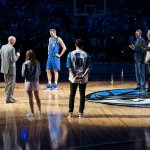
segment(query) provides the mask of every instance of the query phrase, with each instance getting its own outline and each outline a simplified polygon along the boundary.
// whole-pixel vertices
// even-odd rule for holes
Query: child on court
[[[26,78],[25,79],[25,90],[27,93],[29,100],[29,101],[31,112],[27,113],[26,116],[27,117],[34,117],[34,109],[33,96],[33,92],[37,103],[37,105],[39,110],[38,115],[41,116],[41,103],[39,95],[39,77],[41,73],[41,70],[39,62],[36,59],[35,54],[33,50],[28,50],[26,53],[26,59],[22,66],[22,77]]]

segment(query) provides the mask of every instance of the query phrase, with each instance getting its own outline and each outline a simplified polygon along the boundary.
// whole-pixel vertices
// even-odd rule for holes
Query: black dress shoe
[[[17,101],[17,99],[16,101],[13,97],[12,99],[14,102],[15,104]]]
[[[146,92],[150,94],[150,89],[149,87],[146,91]]]
[[[13,103],[15,102],[11,99],[7,99],[6,102],[7,103]]]

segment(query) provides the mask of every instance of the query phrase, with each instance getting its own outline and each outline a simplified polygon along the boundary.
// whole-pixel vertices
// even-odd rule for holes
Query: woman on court
[[[33,92],[37,103],[37,105],[39,110],[38,115],[41,116],[41,103],[39,95],[39,77],[41,73],[40,65],[38,61],[36,60],[34,51],[32,50],[28,50],[26,53],[26,61],[23,63],[22,68],[22,77],[26,78],[25,79],[25,90],[27,93],[29,100],[29,101],[31,112],[27,113],[26,116],[27,117],[34,117],[34,111],[33,96]]]

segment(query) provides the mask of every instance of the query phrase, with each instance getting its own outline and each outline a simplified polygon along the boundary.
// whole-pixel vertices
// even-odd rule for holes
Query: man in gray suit
[[[16,38],[14,36],[10,36],[8,39],[8,44],[2,46],[0,50],[1,64],[1,73],[5,74],[4,75],[5,85],[6,103],[12,103],[16,102],[14,98],[12,98],[14,91],[15,84],[16,80],[16,62],[18,59],[20,55],[21,54],[17,52],[16,54],[15,49],[13,46],[16,42]]]

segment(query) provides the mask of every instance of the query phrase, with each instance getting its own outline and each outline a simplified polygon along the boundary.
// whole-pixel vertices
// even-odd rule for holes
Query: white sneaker
[[[35,120],[34,113],[30,112],[26,114],[26,118],[30,121],[34,121]]]
[[[39,120],[42,119],[42,112],[40,111],[38,111],[38,118]]]
[[[84,113],[79,113],[79,118],[84,118],[85,117]]]
[[[26,114],[26,117],[34,117],[34,113],[30,112]]]
[[[73,112],[68,112],[67,116],[68,118],[72,118],[73,116]]]

